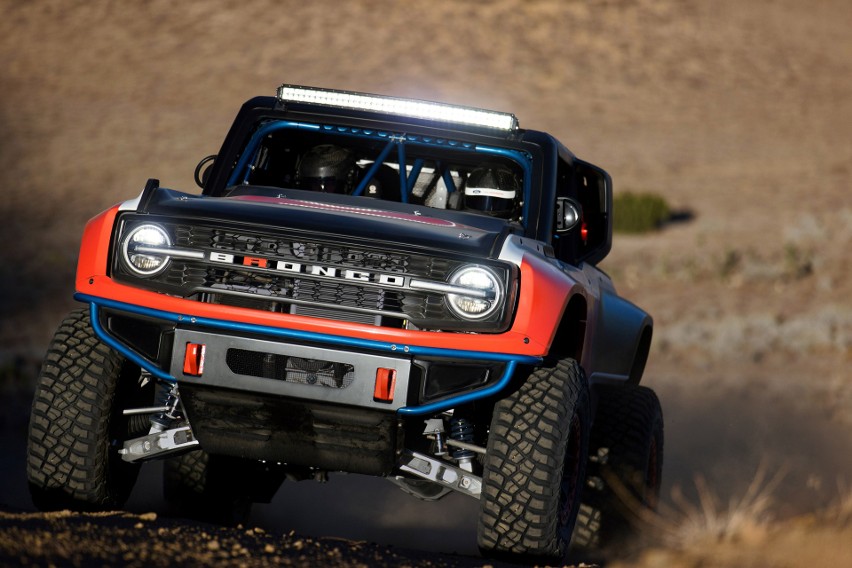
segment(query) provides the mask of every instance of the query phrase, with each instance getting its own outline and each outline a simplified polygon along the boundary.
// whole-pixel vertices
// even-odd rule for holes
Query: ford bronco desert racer
[[[562,557],[571,541],[587,547],[603,544],[625,528],[633,505],[652,507],[659,489],[663,445],[661,408],[653,392],[639,385],[650,346],[653,322],[646,313],[617,295],[609,277],[595,266],[611,250],[612,181],[604,171],[579,159],[547,133],[521,129],[512,114],[414,100],[285,85],[272,97],[257,97],[243,105],[218,154],[201,161],[195,175],[202,194],[181,193],[150,179],[141,194],[94,217],[85,228],[77,271],[76,299],[88,305],[65,318],[48,349],[35,393],[28,437],[27,480],[38,508],[98,509],[121,506],[134,484],[141,462],[165,458],[165,496],[188,513],[226,519],[252,501],[269,500],[284,479],[319,479],[338,471],[385,477],[416,497],[435,500],[454,490],[481,501],[477,541],[484,554],[528,559]]]

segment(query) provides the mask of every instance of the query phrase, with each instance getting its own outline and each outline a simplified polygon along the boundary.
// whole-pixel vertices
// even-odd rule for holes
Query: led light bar
[[[520,127],[514,114],[420,100],[397,98],[387,96],[298,86],[285,84],[278,88],[277,97],[281,102],[297,102],[398,115],[407,117],[491,128],[512,132]]]

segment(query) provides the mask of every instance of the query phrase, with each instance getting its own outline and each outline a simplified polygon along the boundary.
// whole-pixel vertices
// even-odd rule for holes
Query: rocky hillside
[[[650,191],[661,195],[690,219],[648,236],[617,236],[613,253],[604,263],[624,294],[654,314],[657,337],[646,380],[661,393],[667,418],[666,492],[678,486],[696,503],[695,473],[701,473],[722,502],[745,493],[761,466],[786,470],[766,516],[782,517],[822,511],[843,499],[837,483],[852,484],[852,376],[852,254],[852,65],[848,10],[846,1],[759,0],[746,3],[733,0],[499,0],[400,3],[387,0],[234,2],[230,0],[132,3],[56,0],[0,1],[0,132],[0,219],[0,369],[22,390],[32,383],[32,367],[71,301],[71,286],[79,236],[86,219],[115,202],[137,195],[150,176],[166,185],[191,191],[193,167],[201,157],[215,152],[239,104],[284,82],[434,99],[512,111],[525,127],[551,131],[578,155],[611,171],[617,191]]]

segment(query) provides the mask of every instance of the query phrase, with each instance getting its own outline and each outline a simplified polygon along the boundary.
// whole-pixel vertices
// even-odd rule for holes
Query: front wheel
[[[122,416],[125,408],[150,406],[153,400],[153,384],[144,385],[139,382],[140,370],[98,339],[92,328],[88,310],[72,311],[63,321],[53,337],[40,372],[32,406],[28,435],[27,460],[27,477],[34,504],[41,510],[65,508],[84,510],[116,508],[122,506],[134,486],[140,466],[123,461],[118,451],[126,440],[147,433],[147,419]]]
[[[562,560],[566,554],[577,515],[584,481],[590,431],[590,415],[588,385],[582,370],[576,361],[566,358],[553,366],[536,368],[517,391],[495,405],[487,445],[478,529],[478,544],[483,554],[513,560]]]

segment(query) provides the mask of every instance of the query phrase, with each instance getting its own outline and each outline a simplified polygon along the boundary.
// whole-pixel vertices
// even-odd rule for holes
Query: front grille
[[[345,280],[311,278],[301,275],[214,265],[199,266],[199,262],[174,260],[161,278],[170,285],[208,292],[195,298],[201,301],[375,325],[401,327],[406,320],[441,319],[443,310],[443,296],[436,293],[367,285]],[[220,229],[181,225],[175,227],[176,247],[215,251],[243,257],[256,255],[260,258],[274,257],[275,261],[331,266],[341,270],[357,270],[443,281],[459,262],[421,255],[368,250],[362,247],[272,237]]]
[[[278,380],[307,385],[340,389],[348,387],[353,381],[355,369],[352,365],[329,361],[301,358],[232,348],[227,351],[226,362],[230,370],[236,374]]]
[[[233,254],[271,256],[283,261],[320,264],[386,273],[404,274],[426,279],[445,280],[452,267],[451,261],[437,257],[380,250],[346,244],[322,242],[318,240],[261,235],[245,231],[232,231],[215,228],[182,225],[175,227],[176,241],[175,246],[188,248],[214,250]]]
[[[208,226],[158,222],[172,236],[172,246],[178,249],[202,252],[205,258],[172,257],[164,273],[146,278],[130,273],[116,255],[114,274],[117,280],[202,302],[394,328],[500,332],[508,327],[507,310],[497,311],[490,319],[475,322],[463,321],[451,313],[442,292],[410,288],[404,284],[412,279],[444,283],[455,270],[473,260],[385,249],[378,243],[371,247],[352,243],[323,241],[315,236],[296,236]],[[508,284],[509,270],[504,264],[488,263]]]
[[[327,281],[257,272],[209,267],[201,278],[184,284],[207,293],[199,295],[196,299],[209,303],[220,304],[353,322],[394,327],[401,327],[405,319],[423,317],[428,311],[428,304],[443,302],[440,296],[423,292],[387,290],[373,286],[360,286],[334,280]],[[186,267],[173,262],[170,273],[187,273]]]

